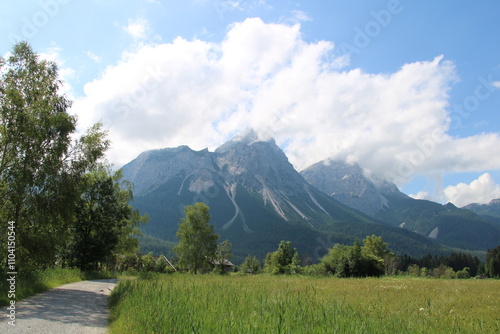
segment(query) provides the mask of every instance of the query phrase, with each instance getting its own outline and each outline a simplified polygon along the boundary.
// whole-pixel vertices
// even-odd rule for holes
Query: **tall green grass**
[[[157,275],[143,279],[121,281],[112,293],[110,301],[111,311],[110,333],[480,333],[499,333],[500,295],[500,281],[473,281],[413,279],[408,278],[358,279],[336,279],[328,278],[257,276],[235,276],[223,277],[207,275],[203,276],[176,275]]]

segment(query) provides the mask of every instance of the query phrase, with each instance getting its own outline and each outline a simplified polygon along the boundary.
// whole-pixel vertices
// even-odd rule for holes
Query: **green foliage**
[[[438,278],[442,278],[451,279],[456,277],[454,270],[450,267],[443,265],[440,266],[431,270],[428,275]]]
[[[422,275],[421,270],[421,268],[416,264],[412,264],[412,265],[408,267],[408,271],[407,271],[410,276],[419,277]]]
[[[155,264],[153,271],[161,273],[172,272],[173,272],[173,270],[166,262],[163,257],[163,254],[156,259]]]
[[[173,248],[176,243],[169,241],[162,240],[147,234],[143,233],[142,235],[138,237],[140,248],[140,253],[147,253],[151,252],[155,255],[165,254],[168,258],[174,256]]]
[[[86,188],[76,205],[74,224],[71,229],[71,242],[66,256],[70,264],[77,266],[82,270],[97,269],[99,263],[103,262],[115,253],[130,253],[138,250],[138,244],[136,236],[139,232],[136,225],[146,221],[147,217],[142,217],[132,209],[128,202],[133,198],[130,184],[121,182],[121,171],[116,172],[112,177],[102,168],[86,175]]]
[[[259,260],[254,256],[252,256],[248,255],[245,259],[243,263],[241,265],[241,271],[244,273],[256,274],[259,273],[261,269],[261,265]]]
[[[167,265],[167,263],[163,257],[163,255],[158,256],[154,256],[152,252],[145,255],[139,255],[135,253],[127,254],[128,255],[120,254],[115,255],[113,261],[108,263],[108,269],[113,271],[122,273],[126,272],[132,275],[142,272],[148,272],[169,273],[173,271],[171,267]]]
[[[380,236],[371,235],[366,237],[363,241],[363,246],[362,250],[364,254],[371,255],[383,259],[391,254],[391,252],[388,248],[388,244],[384,242]]]
[[[272,253],[268,253],[265,260],[265,270],[275,275],[278,274],[295,274],[300,273],[301,269],[296,248],[292,247],[291,241],[281,241],[279,245],[278,250]]]
[[[76,128],[76,118],[66,113],[71,103],[60,91],[61,82],[58,78],[58,70],[55,63],[41,60],[26,42],[22,42],[14,46],[12,53],[7,60],[0,59],[0,219],[4,228],[8,221],[15,222],[16,236],[16,261],[23,264],[17,270],[26,271],[53,266],[61,250],[65,249],[69,232],[69,228],[80,193],[82,176],[102,157],[109,144],[99,124],[93,127],[79,140],[72,142],[71,137]],[[5,233],[0,238],[0,260],[5,263]]]
[[[325,269],[324,265],[321,263],[317,264],[311,264],[307,266],[305,266],[302,270],[302,274],[308,276],[315,276],[317,277],[322,276],[326,276],[329,274]]]
[[[60,226],[60,215],[64,215],[64,209],[56,201],[55,194],[59,195],[62,191],[59,186],[59,172],[64,168],[62,159],[66,154],[70,146],[70,135],[75,129],[76,119],[65,112],[71,103],[63,96],[58,94],[59,85],[56,64],[38,60],[38,57],[26,43],[21,43],[14,46],[13,52],[6,62],[1,62],[0,96],[0,207],[2,222],[14,221],[16,225],[17,257],[27,265],[34,265],[34,261],[47,265],[55,256],[56,248],[50,245],[59,243],[58,237],[63,233],[64,228]],[[46,210],[50,207],[56,210]],[[48,233],[52,230],[57,233]]]
[[[335,244],[321,260],[321,264],[326,272],[342,278],[345,277],[356,277],[381,276],[384,272],[384,259],[376,255],[388,256],[390,252],[387,248],[387,244],[383,242],[381,238],[373,235],[365,238],[365,244],[367,247],[361,247],[359,241],[356,240],[353,246]]]
[[[429,269],[425,267],[420,268],[417,264],[413,264],[408,267],[407,274],[414,277],[426,277],[446,279],[455,279],[453,278],[462,279],[467,279],[471,277],[470,268],[466,267],[456,272],[450,267],[443,265],[438,266],[440,267]]]
[[[426,276],[428,273],[431,274],[433,269],[441,267],[451,267],[456,273],[468,268],[470,276],[475,276],[484,272],[479,272],[479,268],[482,264],[478,258],[469,254],[463,253],[452,253],[448,256],[433,256],[429,254],[421,258],[413,258],[406,255],[399,258],[399,268],[402,272],[407,270],[410,275],[417,276]],[[419,268],[423,271],[424,269],[428,272],[417,275],[409,269],[410,267]]]
[[[192,205],[186,206],[184,210],[186,218],[182,218],[176,235],[179,240],[179,244],[174,247],[174,251],[178,254],[180,267],[185,268],[194,273],[208,271],[216,256],[217,246],[217,242],[219,235],[214,232],[214,226],[208,223],[210,222],[209,208],[204,202],[199,202]]]
[[[500,246],[496,247],[496,248],[488,250],[486,257],[485,271],[488,276],[492,278],[499,278],[500,276]]]
[[[465,267],[461,270],[456,272],[456,278],[459,279],[467,279],[471,277],[470,272],[470,268],[466,267]]]
[[[388,247],[388,244],[384,242],[380,236],[371,235],[366,237],[363,241],[362,251],[364,255],[374,258],[378,263],[383,265],[384,273],[388,275],[394,275],[397,271],[399,263],[394,255]]]
[[[232,257],[232,253],[231,250],[232,244],[227,240],[225,240],[217,246],[216,255],[215,253],[214,263],[215,269],[219,274],[223,274],[227,273],[226,269],[229,261],[230,261]]]
[[[156,269],[156,262],[151,252],[141,257],[142,263],[142,269],[145,271],[155,271]]]

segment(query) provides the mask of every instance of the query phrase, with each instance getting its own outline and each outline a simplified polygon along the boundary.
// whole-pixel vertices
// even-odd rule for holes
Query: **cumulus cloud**
[[[402,184],[418,174],[452,171],[473,171],[500,168],[500,138],[497,132],[455,139],[447,134],[450,124],[448,91],[457,78],[454,64],[439,55],[431,59],[404,65],[397,72],[382,74],[366,73],[359,69],[343,69],[339,64],[347,65],[345,59],[333,57],[334,43],[329,41],[307,42],[301,37],[300,25],[267,24],[255,17],[230,26],[223,42],[213,43],[197,39],[189,41],[179,37],[170,43],[141,46],[136,52],[126,54],[119,63],[106,69],[102,76],[85,86],[85,96],[74,103],[73,112],[78,114],[82,129],[101,119],[109,129],[113,147],[108,157],[118,165],[128,162],[144,150],[186,144],[195,149],[215,148],[244,129],[253,128],[264,138],[274,137],[299,170],[325,158],[344,159],[358,163],[371,173]]]
[[[480,177],[469,184],[461,183],[455,186],[448,186],[443,191],[444,195],[448,202],[451,202],[457,206],[461,207],[471,203],[477,203],[484,204],[489,202],[495,198],[500,198],[500,185],[496,184],[489,173],[483,173]]]

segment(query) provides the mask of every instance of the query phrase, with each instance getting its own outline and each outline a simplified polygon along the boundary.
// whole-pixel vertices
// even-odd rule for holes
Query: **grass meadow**
[[[163,275],[159,274],[135,279],[122,279],[111,295],[110,333],[316,333],[500,333],[500,280],[457,280],[395,277],[354,279],[318,278],[299,276],[272,276],[266,275],[244,276],[191,275],[183,274]]]

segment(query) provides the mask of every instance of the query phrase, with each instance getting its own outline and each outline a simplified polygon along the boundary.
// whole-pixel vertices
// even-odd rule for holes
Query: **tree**
[[[496,247],[496,248],[488,250],[486,255],[485,272],[490,278],[499,277],[500,277],[500,246]]]
[[[70,223],[78,197],[80,179],[90,166],[102,157],[109,144],[99,126],[93,128],[90,133],[73,144],[71,136],[76,130],[76,118],[66,113],[71,103],[60,91],[61,82],[58,78],[58,69],[54,63],[41,60],[26,42],[22,42],[14,46],[11,56],[6,60],[0,58],[0,216],[2,223],[14,222],[16,231],[16,257],[24,270],[53,265],[60,250],[64,249]],[[2,250],[6,243],[1,240],[2,256],[7,253]]]
[[[232,244],[227,240],[225,240],[217,246],[217,249],[214,261],[215,266],[217,271],[221,274],[227,273],[226,272],[226,267],[228,263],[231,259],[232,258],[232,254],[231,250]]]
[[[351,277],[351,272],[349,263],[350,253],[350,246],[345,245],[335,244],[321,260],[321,264],[324,268],[327,273],[330,273],[338,277]]]
[[[467,279],[471,277],[470,272],[470,268],[468,267],[464,267],[463,269],[456,272],[456,278],[461,279]]]
[[[137,237],[139,233],[137,225],[146,221],[147,217],[142,217],[128,204],[132,197],[131,185],[126,182],[121,182],[122,175],[120,170],[112,175],[102,167],[97,170],[86,175],[87,187],[77,204],[74,223],[71,229],[72,240],[70,244],[68,257],[70,262],[82,270],[97,269],[99,264],[104,262],[117,252],[124,253],[138,251],[138,244]]]
[[[382,237],[373,235],[369,236],[367,236],[363,241],[363,252],[366,254],[370,254],[377,257],[381,259],[384,259],[387,255],[391,254],[391,252],[388,248],[388,244],[384,242],[383,243]]]
[[[155,271],[156,269],[156,262],[154,259],[152,251],[147,254],[142,256],[141,260],[142,264],[142,268],[140,268],[144,271]]]
[[[210,222],[209,208],[203,201],[184,207],[185,218],[181,218],[181,222],[176,235],[180,242],[173,248],[179,258],[179,265],[194,273],[208,270],[216,255],[217,246],[217,242],[219,235],[214,232],[214,226],[208,223]]]
[[[300,263],[298,257],[298,253],[296,248],[292,247],[291,241],[281,241],[279,245],[278,250],[272,253],[268,253],[266,256],[265,265],[266,270],[274,274],[295,274],[300,272]]]
[[[387,274],[391,275],[395,273],[397,269],[398,263],[395,257],[394,253],[392,253],[388,247],[388,244],[384,242],[380,236],[372,235],[366,237],[363,241],[362,253],[366,256],[371,257],[375,259],[378,263],[379,269],[384,271],[386,275]]]
[[[384,272],[382,259],[365,250],[364,252],[357,239],[352,246],[335,244],[321,260],[321,264],[326,272],[330,273],[338,277],[355,277],[378,276],[382,275]]]
[[[254,256],[252,256],[248,255],[245,259],[241,266],[241,269],[243,273],[248,273],[257,274],[260,270],[260,261]]]

